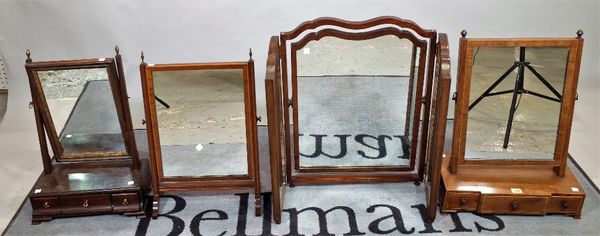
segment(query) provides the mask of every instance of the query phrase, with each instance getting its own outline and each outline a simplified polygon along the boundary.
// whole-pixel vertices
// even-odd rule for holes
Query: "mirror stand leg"
[[[262,215],[262,205],[261,194],[259,193],[260,194],[255,194],[255,216],[257,216],[257,217]]]
[[[160,196],[159,194],[155,194],[153,195],[152,206],[152,217],[153,219],[157,219],[159,212]]]

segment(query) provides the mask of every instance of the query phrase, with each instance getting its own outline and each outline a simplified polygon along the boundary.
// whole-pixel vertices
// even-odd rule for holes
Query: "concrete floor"
[[[161,99],[170,105],[169,109],[156,102],[160,137],[165,175],[170,176],[204,176],[227,175],[240,175],[247,174],[248,167],[247,158],[243,75],[241,69],[230,70],[161,71],[153,73],[155,94]]]
[[[512,97],[512,93],[485,98],[469,112],[467,131],[467,144],[465,158],[470,159],[538,159],[545,160],[553,158],[560,110],[560,103],[543,99],[529,94],[522,95],[521,99],[515,114],[508,148],[504,149],[502,146]],[[474,101],[512,65],[519,51],[512,48],[480,48],[477,52],[473,67],[470,97],[470,104]],[[568,51],[560,48],[546,49],[538,49],[532,48],[526,50],[526,60],[562,95],[566,62]],[[548,88],[541,83],[530,70],[525,70],[524,89],[555,97]],[[518,70],[514,70],[494,91],[499,91],[513,89]]]

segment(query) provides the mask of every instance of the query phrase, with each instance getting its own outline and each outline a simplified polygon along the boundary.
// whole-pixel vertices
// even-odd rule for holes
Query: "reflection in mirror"
[[[473,62],[471,76],[470,97],[469,101],[470,109],[468,114],[465,159],[493,160],[504,159],[514,160],[518,159],[529,160],[553,160],[561,106],[561,102],[569,48],[502,48],[482,47],[473,49]],[[515,112],[511,122],[511,110]]]
[[[54,126],[59,134],[58,138],[63,149],[63,158],[80,158],[82,153],[108,153],[108,156],[122,156],[127,155],[115,104],[106,68],[93,68],[91,69],[78,69],[43,71],[37,72]]]
[[[5,114],[7,110],[8,92],[8,86],[7,73],[3,57],[2,56],[1,51],[0,54],[0,125],[2,122]]]
[[[380,166],[409,166],[410,145],[405,132],[406,124],[412,122],[412,117],[406,122],[408,112],[410,77],[414,63],[412,42],[406,39],[400,39],[392,34],[371,39],[355,41],[326,36],[317,41],[311,41],[296,51],[297,65],[299,157],[300,167],[357,167]]]
[[[221,69],[215,70],[153,71],[153,76],[159,134],[160,139],[163,176],[168,177],[178,176],[183,177],[248,175],[244,95],[244,77],[242,69]]]

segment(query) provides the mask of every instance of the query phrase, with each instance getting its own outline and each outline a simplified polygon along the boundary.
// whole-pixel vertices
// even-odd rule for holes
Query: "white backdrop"
[[[139,127],[143,116],[138,68],[140,51],[145,51],[147,63],[198,62],[247,60],[249,47],[253,49],[256,69],[258,113],[266,118],[264,107],[264,85],[265,61],[269,37],[292,29],[304,21],[324,16],[330,16],[350,20],[363,20],[382,15],[391,15],[412,20],[423,27],[449,34],[453,71],[455,76],[459,33],[464,27],[469,33],[468,37],[575,37],[576,29],[583,29],[585,41],[579,88],[579,100],[576,105],[570,148],[570,152],[597,184],[600,184],[600,122],[599,50],[600,8],[598,1],[411,1],[312,0],[298,1],[242,1],[156,0],[102,1],[93,0],[63,1],[0,0],[0,50],[4,52],[9,69],[9,106],[6,118],[0,128],[0,157],[3,161],[0,170],[0,185],[5,186],[18,180],[18,187],[9,187],[0,202],[1,210],[14,210],[34,182],[42,167],[39,154],[32,111],[27,108],[30,96],[24,65],[26,49],[31,49],[33,61],[48,60],[112,57],[114,44],[119,44],[123,57],[135,125]]]

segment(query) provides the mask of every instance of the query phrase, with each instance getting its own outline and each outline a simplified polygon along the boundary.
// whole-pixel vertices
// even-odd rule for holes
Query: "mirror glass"
[[[107,68],[92,68],[90,69],[75,69],[59,70],[37,71],[37,76],[41,83],[45,99],[63,151],[63,158],[74,158],[106,156],[123,156],[127,154],[110,82]]]
[[[7,109],[8,93],[8,87],[7,72],[3,58],[1,52],[0,53],[0,125],[2,122]]]
[[[228,176],[248,174],[248,164],[244,94],[244,77],[242,69],[226,69],[210,70],[199,70],[154,71],[152,75],[154,83],[155,100],[161,150],[163,176],[168,177]]]
[[[371,39],[356,41],[327,36],[315,41],[311,41],[296,51],[297,65],[299,160],[300,167],[358,167],[381,166],[409,166],[409,142],[406,131],[406,124],[413,121],[408,108],[410,101],[409,90],[411,84],[416,84],[416,76],[411,76],[411,68],[416,64],[413,60],[413,45],[411,41],[392,35],[387,35]]]
[[[471,80],[469,104],[471,108],[468,113],[465,159],[493,160],[503,159],[514,160],[518,159],[527,160],[553,160],[565,77],[569,48],[550,47],[544,48],[523,47],[510,48],[480,47],[473,49],[473,61],[471,73]]]

